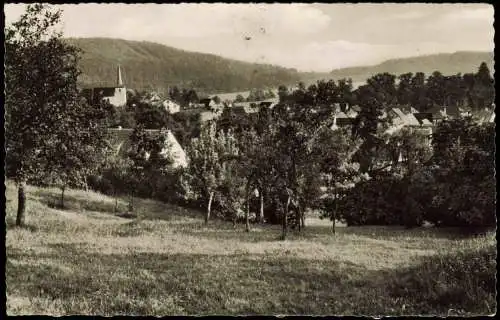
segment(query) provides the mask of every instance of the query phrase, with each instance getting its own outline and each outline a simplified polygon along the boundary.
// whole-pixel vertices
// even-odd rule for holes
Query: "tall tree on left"
[[[72,130],[76,128],[88,131],[99,127],[98,123],[87,118],[102,119],[103,112],[80,112],[84,109],[79,98],[77,86],[79,50],[63,41],[61,33],[55,30],[61,18],[61,12],[43,4],[33,4],[27,6],[25,13],[17,21],[5,29],[5,92],[6,168],[7,176],[14,179],[18,186],[18,208],[16,225],[20,226],[24,224],[26,203],[25,186],[27,182],[36,181],[44,177],[57,176],[63,163],[70,158],[72,150],[81,150],[80,154],[93,154],[86,148],[80,149],[77,145],[94,146],[92,133],[88,132],[82,137],[80,130]]]

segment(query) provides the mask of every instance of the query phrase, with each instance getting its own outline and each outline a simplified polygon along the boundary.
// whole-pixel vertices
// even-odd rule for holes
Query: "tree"
[[[337,88],[338,94],[338,102],[339,102],[342,109],[344,111],[346,110],[347,106],[351,106],[353,103],[353,86],[352,79],[348,78],[350,79],[342,79],[338,80]]]
[[[478,109],[482,109],[486,107],[490,107],[494,101],[495,94],[494,81],[491,75],[490,71],[485,62],[482,62],[478,69],[478,71],[475,75],[473,90],[473,96],[475,99],[474,107]]]
[[[238,94],[235,99],[234,101],[237,102],[245,102],[245,98],[240,94]]]
[[[378,94],[372,85],[365,85],[358,88],[356,93],[357,97],[357,103],[360,105],[361,109],[355,120],[352,131],[354,136],[362,139],[363,143],[356,156],[357,160],[360,164],[360,170],[363,172],[371,171],[376,161],[378,150],[381,143],[380,130],[388,120],[386,119],[382,119],[386,108],[384,101],[385,97]]]
[[[181,92],[177,86],[175,86],[169,89],[169,97],[175,102],[179,104],[183,104],[183,100]]]
[[[385,108],[396,105],[397,100],[397,91],[395,83],[396,77],[393,75],[386,72],[387,73],[378,74],[372,77],[367,80],[367,84],[371,89],[371,95]]]
[[[216,104],[220,104],[221,102],[221,101],[220,97],[216,96],[215,97],[214,95],[213,100]]]
[[[435,71],[427,80],[426,86],[427,88],[427,96],[433,105],[441,106],[445,106],[446,102],[445,78],[439,71]]]
[[[272,99],[276,97],[276,95],[273,90],[270,89],[269,88],[265,94],[265,98],[268,99]]]
[[[395,147],[397,157],[401,156],[401,164],[404,172],[400,173],[404,176],[401,186],[405,201],[404,222],[407,227],[419,226],[422,222],[423,210],[417,198],[421,191],[421,184],[417,187],[414,182],[416,174],[421,170],[430,159],[432,155],[432,149],[428,142],[428,138],[425,133],[418,132],[410,129],[404,128],[388,142]]]
[[[352,160],[355,153],[361,145],[361,141],[351,136],[347,130],[334,130],[328,129],[322,131],[320,136],[318,137],[314,152],[319,166],[318,171],[322,179],[324,190],[322,197],[320,208],[332,221],[332,232],[335,233],[335,221],[341,217],[339,203],[347,190],[353,188],[355,184],[360,181],[362,177],[368,177],[365,175],[361,175],[359,171],[359,165]]]
[[[79,122],[82,118],[74,118],[72,114],[79,106],[77,85],[77,76],[78,50],[64,41],[54,29],[60,21],[61,11],[53,11],[50,7],[40,4],[27,5],[26,11],[19,20],[6,28],[5,33],[6,137],[7,172],[14,178],[18,186],[18,208],[16,225],[23,225],[25,210],[25,183],[38,177],[53,169],[49,160],[54,157],[54,143],[61,140],[61,133],[72,125]],[[76,143],[79,137],[66,135],[65,139],[68,144]]]
[[[398,103],[403,105],[407,105],[411,104],[412,96],[412,84],[413,74],[411,73],[406,73],[399,76],[399,83],[397,89]]]
[[[45,163],[45,167],[44,174],[50,183],[58,186],[62,190],[60,207],[64,209],[64,192],[67,187],[87,187],[87,177],[96,172],[103,163],[108,151],[107,136],[106,115],[109,113],[108,104],[102,104],[92,107],[86,104],[84,98],[79,101],[74,97],[67,100],[77,100],[72,103],[68,101],[63,113],[60,114],[61,120],[55,133],[50,140],[51,146],[48,152],[52,155]]]
[[[195,197],[203,199],[206,203],[206,208],[205,223],[207,224],[210,218],[212,205],[214,199],[214,195],[219,191],[226,178],[226,160],[234,156],[237,152],[236,142],[234,137],[231,133],[217,132],[217,130],[215,122],[209,122],[203,126],[199,137],[192,140],[186,151],[189,160],[188,169],[186,173],[186,179],[195,193]]]
[[[239,148],[241,151],[239,159],[240,174],[245,180],[246,190],[246,201],[249,206],[252,191],[256,189],[258,190],[260,203],[259,209],[259,213],[257,216],[257,220],[262,223],[264,219],[264,197],[266,182],[268,177],[267,173],[271,170],[269,161],[272,151],[266,141],[270,138],[266,131],[259,135],[255,129],[243,131],[238,138],[239,144]],[[248,221],[247,223],[247,230],[248,228]],[[248,212],[249,207],[247,207]]]
[[[286,101],[289,95],[289,91],[287,87],[283,85],[280,85],[278,89],[278,95],[280,103],[282,103]]]
[[[431,105],[431,104],[427,96],[427,89],[425,81],[425,74],[421,72],[417,72],[411,80],[411,105],[421,112],[425,112]]]
[[[495,151],[494,124],[477,125],[469,118],[448,121],[440,124],[433,135],[433,146],[434,150],[433,161],[434,166],[433,171],[436,181],[435,196],[432,201],[432,216],[427,216],[429,220],[441,225],[475,227],[492,227],[496,226],[495,211],[495,194],[496,190],[495,179]]]
[[[295,222],[300,231],[303,226],[304,212],[311,203],[306,193],[314,189],[312,184],[316,181],[311,176],[311,158],[315,138],[319,130],[331,122],[331,109],[324,112],[316,112],[306,104],[306,105],[292,101],[279,105],[272,109],[270,125],[268,126],[269,142],[265,143],[272,147],[273,152],[269,161],[271,167],[266,174],[267,179],[271,182],[271,191],[282,213],[282,239],[286,238],[288,226],[288,216],[293,210]]]
[[[266,93],[261,89],[251,89],[249,95],[246,100],[248,102],[261,101],[266,99]]]

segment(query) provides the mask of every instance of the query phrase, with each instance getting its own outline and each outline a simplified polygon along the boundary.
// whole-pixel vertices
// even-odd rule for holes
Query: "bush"
[[[406,201],[415,201],[407,196],[408,188],[405,188],[406,181],[400,177],[387,175],[378,175],[367,181],[363,181],[359,183],[344,196],[339,202],[339,209],[338,218],[349,226],[354,225],[402,225],[409,220],[408,218],[416,212],[406,212],[414,208]]]

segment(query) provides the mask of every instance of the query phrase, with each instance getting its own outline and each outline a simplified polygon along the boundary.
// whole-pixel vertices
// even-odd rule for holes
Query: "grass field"
[[[302,234],[292,233],[287,241],[279,241],[280,226],[254,226],[252,232],[244,233],[244,227],[213,221],[207,226],[203,225],[201,213],[149,200],[136,200],[138,218],[121,218],[114,213],[115,200],[96,193],[72,190],[67,191],[66,210],[52,209],[50,204],[57,200],[59,190],[28,187],[27,228],[15,228],[16,190],[12,183],[6,182],[7,259],[6,267],[7,311],[8,315],[31,314],[68,315],[75,314],[108,315],[180,315],[295,314],[318,315],[465,315],[492,314],[496,312],[495,282],[496,239],[494,234],[472,238],[463,238],[454,233],[425,228],[411,230],[383,227],[340,227],[336,235],[330,234],[330,222],[309,218],[306,222],[306,229]],[[125,209],[126,201],[119,200],[119,207]]]

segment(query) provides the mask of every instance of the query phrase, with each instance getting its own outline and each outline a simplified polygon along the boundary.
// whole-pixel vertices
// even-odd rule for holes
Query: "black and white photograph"
[[[492,316],[496,314],[496,229],[494,5],[483,3],[69,3],[8,3],[4,6],[4,116],[5,282],[6,314],[60,316],[367,316]]]

